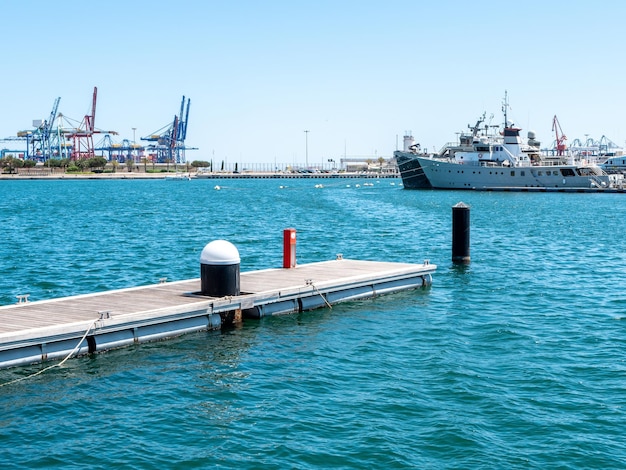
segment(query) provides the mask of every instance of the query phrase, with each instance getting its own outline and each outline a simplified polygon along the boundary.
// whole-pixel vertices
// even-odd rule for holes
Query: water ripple
[[[624,328],[626,253],[618,241],[626,223],[615,215],[624,203],[621,195],[546,194],[403,191],[383,180],[370,187],[333,181],[319,189],[306,180],[234,180],[214,192],[215,180],[186,182],[130,181],[8,181],[0,185],[1,226],[0,304],[14,303],[16,294],[29,293],[34,300],[158,282],[162,276],[174,280],[197,277],[199,254],[205,244],[220,237],[232,241],[240,250],[243,271],[281,266],[283,228],[298,229],[298,263],[333,259],[338,252],[349,258],[422,262],[426,258],[439,265],[432,288],[339,305],[333,308],[246,323],[244,327],[222,332],[207,332],[75,359],[34,379],[0,389],[0,460],[4,468],[327,468],[623,468],[626,463],[624,378],[626,373]],[[458,267],[450,262],[451,207],[462,200],[471,206],[471,265]],[[41,365],[0,371],[2,383],[38,371]]]

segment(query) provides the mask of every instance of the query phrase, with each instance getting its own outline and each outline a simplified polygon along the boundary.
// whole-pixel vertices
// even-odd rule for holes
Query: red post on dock
[[[292,228],[283,230],[283,268],[296,268],[296,229]]]

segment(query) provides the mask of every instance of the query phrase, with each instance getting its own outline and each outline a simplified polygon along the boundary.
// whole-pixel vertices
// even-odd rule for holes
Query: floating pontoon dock
[[[210,298],[200,293],[200,279],[161,283],[153,285],[47,300],[28,302],[26,296],[20,296],[20,303],[0,307],[0,368],[23,365],[126,346],[136,343],[172,337],[195,331],[217,329],[242,317],[253,318],[311,310],[344,301],[376,297],[380,295],[430,285],[436,266],[428,263],[416,264],[339,259],[330,261],[302,265],[289,269],[271,269],[241,273],[241,295]]]

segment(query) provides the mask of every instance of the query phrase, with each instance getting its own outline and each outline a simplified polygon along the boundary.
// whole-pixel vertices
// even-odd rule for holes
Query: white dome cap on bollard
[[[229,242],[224,240],[215,240],[206,245],[202,252],[200,257],[201,285],[201,293],[208,296],[217,297],[240,295],[240,257],[237,248]]]
[[[231,243],[225,240],[216,240],[207,244],[202,251],[200,258],[201,264],[212,265],[234,265],[240,263],[240,256],[236,247]]]

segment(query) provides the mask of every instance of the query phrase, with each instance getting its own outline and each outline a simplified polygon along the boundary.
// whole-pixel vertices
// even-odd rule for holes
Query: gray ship
[[[503,107],[505,124],[503,132],[489,132],[489,128],[498,126],[483,126],[484,114],[469,133],[461,133],[458,144],[446,144],[439,153],[431,154],[422,151],[419,144],[407,145],[404,151],[394,152],[405,189],[507,189],[511,190],[529,188],[592,188],[601,189],[620,186],[623,180],[614,175],[610,175],[597,165],[578,160],[574,156],[568,155],[544,156],[540,150],[540,143],[536,140],[533,132],[529,132],[525,143],[520,136],[521,130],[507,120],[507,106],[506,95]]]

